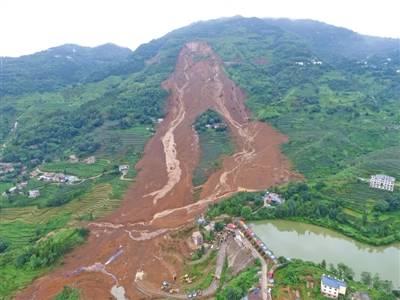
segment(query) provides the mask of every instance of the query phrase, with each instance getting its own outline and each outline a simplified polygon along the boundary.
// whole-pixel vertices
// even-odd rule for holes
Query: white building
[[[281,196],[275,193],[271,193],[267,191],[263,197],[264,203],[265,206],[269,206],[266,204],[272,204],[272,203],[280,205],[281,204],[285,201]]]
[[[384,190],[393,191],[394,189],[395,182],[395,178],[390,176],[379,174],[375,175],[372,175],[370,179],[370,187]]]
[[[40,196],[40,191],[36,189],[37,190],[29,190],[28,195],[29,198],[36,198]]]
[[[127,172],[129,168],[129,165],[119,165],[119,172],[123,173],[121,172]]]
[[[341,295],[345,295],[346,293],[347,286],[345,282],[344,281],[333,278],[324,274],[321,279],[321,293],[325,296],[331,298],[338,298],[340,294]]]

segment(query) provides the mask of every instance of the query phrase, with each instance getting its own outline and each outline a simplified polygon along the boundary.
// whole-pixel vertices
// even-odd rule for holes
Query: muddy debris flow
[[[113,296],[120,299],[150,299],[153,295],[146,294],[138,287],[141,283],[159,290],[160,284],[165,278],[170,278],[175,274],[181,275],[182,267],[179,259],[171,259],[166,247],[176,247],[168,244],[167,235],[191,222],[212,203],[240,191],[256,191],[299,177],[292,170],[290,164],[280,151],[280,145],[288,139],[265,123],[251,121],[250,114],[244,104],[245,96],[238,86],[224,74],[221,60],[206,42],[192,42],[185,45],[180,52],[175,70],[163,84],[164,88],[169,91],[166,116],[159,126],[155,134],[146,145],[143,157],[136,167],[139,171],[135,180],[128,189],[119,209],[104,219],[88,224],[91,233],[87,242],[67,255],[62,266],[34,281],[29,287],[17,294],[16,299],[51,299],[67,285],[81,289],[84,299],[112,299]],[[208,109],[213,109],[221,115],[229,127],[235,146],[235,153],[223,160],[221,168],[210,176],[203,186],[199,200],[194,203],[193,196],[192,175],[200,156],[199,138],[192,126],[198,116]]]

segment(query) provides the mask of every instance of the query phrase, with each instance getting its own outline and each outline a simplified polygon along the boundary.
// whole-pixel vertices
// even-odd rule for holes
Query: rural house
[[[40,196],[40,191],[36,189],[34,190],[29,190],[28,195],[29,198],[36,198]]]
[[[264,205],[267,206],[267,204],[277,204],[279,205],[283,203],[284,201],[284,199],[279,195],[275,193],[271,193],[267,191],[265,195],[264,196],[263,201],[264,199]]]
[[[370,187],[389,191],[393,191],[394,189],[395,182],[395,178],[393,177],[381,174],[376,174],[378,175],[372,175],[370,179]]]
[[[192,237],[193,243],[197,246],[201,246],[203,243],[203,237],[201,233],[202,232],[196,231],[194,233],[193,231]]]
[[[345,295],[347,286],[345,282],[329,276],[328,276],[324,274],[323,275],[321,279],[321,293],[325,296],[332,298],[338,298],[340,294],[341,295]]]
[[[119,165],[119,172],[124,173],[122,172],[127,172],[129,168],[129,165]]]
[[[94,164],[96,162],[96,158],[95,156],[91,156],[87,158],[82,161],[86,164]]]

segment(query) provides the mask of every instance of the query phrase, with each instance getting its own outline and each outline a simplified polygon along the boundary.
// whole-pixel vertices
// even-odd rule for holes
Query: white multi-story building
[[[393,191],[394,189],[395,182],[395,178],[390,176],[379,174],[375,175],[372,175],[370,179],[370,187],[384,190]]]
[[[345,282],[344,281],[333,278],[324,274],[321,279],[321,293],[325,296],[331,298],[338,298],[340,294],[341,295],[345,295],[346,293],[347,286]]]

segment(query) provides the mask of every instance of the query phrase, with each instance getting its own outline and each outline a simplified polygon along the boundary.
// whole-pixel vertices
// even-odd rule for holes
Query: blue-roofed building
[[[325,296],[331,298],[338,298],[340,294],[341,295],[345,295],[347,286],[345,282],[341,280],[328,276],[324,274],[321,278],[321,293]]]

